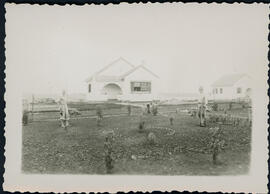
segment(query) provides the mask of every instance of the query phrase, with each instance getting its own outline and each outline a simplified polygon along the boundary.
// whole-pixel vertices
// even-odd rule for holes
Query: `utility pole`
[[[32,119],[32,123],[34,119],[34,100],[35,102],[34,94],[32,94],[32,98],[31,109],[31,113],[32,117],[31,115]]]

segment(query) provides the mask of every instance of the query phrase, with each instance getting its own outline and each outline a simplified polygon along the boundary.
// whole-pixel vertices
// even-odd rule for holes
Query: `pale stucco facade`
[[[247,75],[240,74],[238,75],[232,75],[235,77],[230,78],[230,76],[226,78],[226,77],[220,78],[224,80],[217,80],[212,86],[212,96],[214,100],[230,100],[243,99],[247,97],[249,95],[251,95],[252,87],[252,83],[251,78]]]
[[[110,64],[95,74],[86,81],[87,96],[87,100],[92,101],[104,101],[112,99],[115,99],[123,101],[149,101],[156,100],[157,98],[159,81],[159,77],[152,72],[143,65],[135,66],[131,64],[123,58],[119,58],[119,59]]]

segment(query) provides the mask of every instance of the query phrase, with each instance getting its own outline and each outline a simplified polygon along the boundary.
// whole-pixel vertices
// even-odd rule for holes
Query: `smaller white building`
[[[87,100],[94,101],[118,100],[127,101],[149,101],[156,100],[159,86],[158,81],[159,77],[150,70],[143,64],[135,66],[123,58],[121,57],[109,64],[93,75],[86,80],[87,96]]]
[[[250,95],[251,91],[252,80],[251,79],[248,75],[244,74],[232,74],[228,75],[225,75],[219,79],[217,80],[211,85],[212,89],[212,96],[214,100],[230,100],[243,99]]]

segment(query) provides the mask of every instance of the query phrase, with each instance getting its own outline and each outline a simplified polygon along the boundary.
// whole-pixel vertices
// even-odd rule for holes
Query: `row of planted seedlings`
[[[221,125],[231,120],[230,117],[226,117],[218,115],[212,115],[209,117],[209,121],[215,124],[218,124],[218,127],[215,127],[211,128],[211,137],[210,141],[207,146],[208,151],[212,156],[213,165],[220,164],[219,156],[221,152],[225,149],[225,140],[222,129]],[[108,173],[109,174],[113,172],[114,165],[114,161],[112,156],[113,150],[114,133],[113,132],[108,134],[105,138],[104,148],[106,173]],[[144,116],[141,116],[139,120],[138,128],[138,132],[141,133],[145,131],[146,129],[146,120]],[[147,134],[147,141],[151,144],[149,145],[153,145],[157,143],[157,138],[154,132],[150,132],[148,133]],[[97,121],[98,127],[103,117],[101,109],[97,109]],[[173,125],[174,117],[172,115],[167,117],[170,125]],[[128,115],[130,115],[129,109],[130,110],[131,109],[128,105]],[[132,159],[136,158],[135,157],[134,155]],[[235,123],[236,124],[240,122]]]
[[[104,157],[105,163],[106,173],[109,174],[113,173],[114,165],[115,162],[112,155],[113,155],[113,149],[114,139],[115,133],[114,135],[114,130],[111,130],[110,132],[106,134],[105,138],[104,147]],[[146,109],[143,109],[142,114],[139,120],[138,128],[138,132],[141,133],[145,131],[146,121],[143,115],[147,114],[155,116],[158,114],[158,109],[156,105],[150,108],[147,105]],[[96,111],[97,125],[98,127],[102,126],[103,114],[101,107],[97,107]],[[152,132],[149,132],[147,136],[147,141],[152,145],[157,143],[157,139],[156,135]],[[130,117],[132,109],[131,105],[130,104],[127,107],[127,112]],[[132,155],[132,159],[136,159],[136,156]]]
[[[228,114],[209,114],[208,119],[209,122],[212,123],[217,123],[225,125],[229,125],[245,127],[251,127],[252,125],[252,120],[248,118],[243,117],[239,117]]]

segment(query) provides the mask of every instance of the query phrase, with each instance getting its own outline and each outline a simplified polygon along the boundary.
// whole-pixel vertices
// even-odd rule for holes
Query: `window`
[[[223,92],[223,88],[220,88],[220,94],[224,93]]]
[[[91,93],[91,84],[89,84],[88,87],[88,93]]]
[[[240,94],[242,92],[242,88],[238,87],[237,90],[237,94]]]
[[[215,88],[215,93],[218,94],[218,90],[219,89]]]
[[[138,93],[136,92],[143,93],[150,93],[151,91],[151,82],[131,82],[131,92],[134,93]]]

